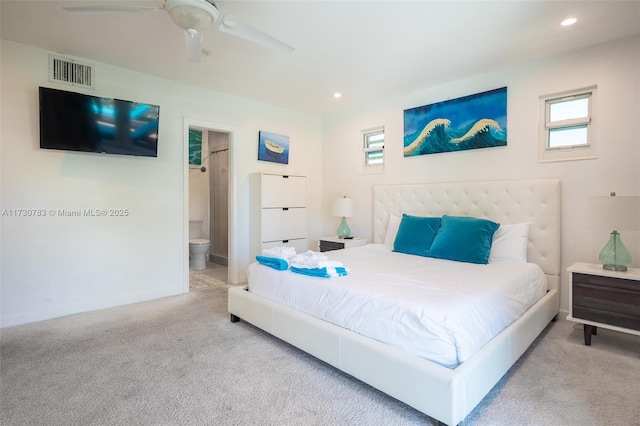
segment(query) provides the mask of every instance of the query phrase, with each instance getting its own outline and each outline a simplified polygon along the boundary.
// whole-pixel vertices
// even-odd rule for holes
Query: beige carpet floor
[[[227,285],[212,285],[183,295],[132,305],[81,314],[0,330],[0,423],[4,426],[45,425],[427,425],[434,423],[430,418],[244,322],[230,323],[227,308]],[[583,344],[582,331],[565,319],[550,325],[518,362],[461,425],[581,425],[640,425],[640,337],[600,329],[590,348]]]

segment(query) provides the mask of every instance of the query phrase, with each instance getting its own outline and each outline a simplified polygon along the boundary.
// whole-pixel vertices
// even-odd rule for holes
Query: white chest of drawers
[[[281,246],[294,246],[298,253],[308,250],[306,216],[306,177],[297,175],[286,175],[266,173],[256,173],[251,175],[250,186],[251,200],[250,204],[251,214],[251,261],[266,248]]]

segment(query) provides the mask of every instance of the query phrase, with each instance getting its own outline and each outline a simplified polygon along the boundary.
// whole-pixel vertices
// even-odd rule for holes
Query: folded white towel
[[[316,269],[317,268],[335,268],[344,266],[341,261],[329,260],[316,260],[302,259],[302,261],[297,261],[299,260],[295,257],[291,259],[291,266],[298,268]]]
[[[326,255],[323,253],[309,250],[307,251],[296,255],[296,258],[303,262],[311,260],[315,261],[326,260],[328,259]]]
[[[318,266],[319,268],[326,267],[336,268],[337,267],[342,267],[344,266],[342,262],[341,261],[331,260],[327,260],[323,261],[318,261]]]
[[[296,252],[295,247],[280,246],[262,250],[262,255],[265,256],[278,258],[282,259],[289,260],[293,257],[296,256]]]
[[[343,267],[343,263],[339,261],[329,260],[325,254],[319,252],[309,251],[299,254],[294,257],[290,259],[291,265],[300,268],[330,268]]]

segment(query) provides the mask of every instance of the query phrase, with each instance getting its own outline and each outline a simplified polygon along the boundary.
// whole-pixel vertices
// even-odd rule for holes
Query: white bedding
[[[383,244],[370,244],[365,246],[325,253],[329,259],[340,260],[350,271],[348,276],[329,279],[310,277],[287,271],[278,271],[254,262],[249,268],[249,291],[266,298],[399,348],[452,369],[466,360],[487,342],[522,314],[547,291],[547,280],[539,266],[529,263],[493,263],[482,265],[450,261],[396,253]]]

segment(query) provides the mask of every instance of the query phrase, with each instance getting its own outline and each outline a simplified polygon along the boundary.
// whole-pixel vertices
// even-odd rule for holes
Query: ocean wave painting
[[[404,111],[404,157],[447,152],[503,146],[507,146],[507,87],[410,109]]]
[[[259,134],[258,160],[267,161],[285,164],[288,164],[289,154],[289,137],[265,131],[260,131]]]

